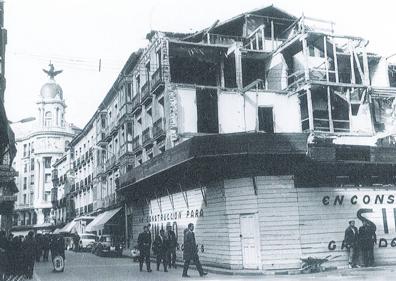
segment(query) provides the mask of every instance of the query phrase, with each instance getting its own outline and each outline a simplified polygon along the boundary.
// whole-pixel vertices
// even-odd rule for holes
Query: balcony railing
[[[165,119],[163,118],[159,118],[158,120],[153,123],[153,138],[155,139],[165,135]]]
[[[136,109],[140,107],[141,98],[141,94],[139,91],[132,99],[132,112],[136,110]]]
[[[141,145],[140,136],[138,136],[134,138],[132,142],[132,147],[133,151],[136,151],[140,149],[141,147]]]
[[[151,79],[150,84],[151,91],[155,92],[159,85],[161,85],[165,82],[162,79],[162,75],[161,68],[158,68],[153,74]]]
[[[149,127],[145,129],[142,133],[142,144],[145,145],[151,142],[152,138],[152,127]]]
[[[148,99],[151,97],[150,86],[149,81],[147,81],[142,87],[141,92],[142,90],[142,97],[141,102],[143,103]]]

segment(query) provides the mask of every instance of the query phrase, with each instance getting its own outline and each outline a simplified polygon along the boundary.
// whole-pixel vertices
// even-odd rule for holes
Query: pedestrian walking
[[[43,261],[48,261],[49,252],[50,248],[50,239],[48,234],[46,234],[42,237],[42,241],[43,257]]]
[[[168,245],[168,241],[165,235],[165,231],[161,228],[159,235],[157,235],[154,241],[153,246],[153,251],[156,255],[157,270],[158,272],[160,267],[161,261],[162,261],[164,269],[164,272],[167,272],[167,259]]]
[[[166,235],[168,242],[167,263],[168,261],[169,268],[173,267],[176,268],[176,249],[178,244],[177,242],[177,238],[175,232],[172,230],[171,225],[167,225],[167,231]]]
[[[9,261],[9,246],[10,248],[9,242],[7,238],[6,233],[5,231],[1,230],[0,233],[0,280],[6,280],[9,274],[9,270],[10,266]]]
[[[376,226],[372,223],[369,223],[366,219],[364,222],[363,220],[363,224],[359,229],[359,245],[361,250],[363,261],[363,263],[365,267],[374,266],[374,246],[377,242],[375,230],[376,230]]]
[[[35,262],[37,247],[36,242],[34,238],[34,234],[33,231],[29,231],[28,235],[23,243],[24,255],[24,260],[25,264],[24,266],[25,270],[25,274],[28,279],[32,279],[33,277],[34,264]]]
[[[64,272],[65,260],[65,245],[64,238],[60,235],[54,235],[52,239],[50,245],[52,264],[53,262],[53,271],[56,272]]]
[[[354,220],[350,220],[349,222],[349,226],[346,228],[345,233],[344,240],[344,244],[347,250],[348,254],[348,260],[349,268],[354,268],[358,267],[357,263],[358,259],[358,230],[355,226],[355,222]]]
[[[144,261],[146,263],[146,267],[148,272],[152,272],[150,265],[150,255],[151,243],[152,243],[151,239],[151,235],[149,231],[148,226],[144,226],[143,230],[145,230],[143,232],[139,234],[138,239],[138,245],[140,253],[139,261],[140,271],[142,271]]]
[[[42,254],[42,235],[40,234],[36,234],[35,238],[36,244],[36,262],[40,262]]]
[[[199,259],[197,246],[195,238],[194,229],[194,225],[195,224],[192,223],[188,224],[188,228],[184,231],[184,246],[183,251],[184,265],[183,270],[182,277],[190,277],[187,273],[189,266],[191,261],[193,261],[196,266],[199,273],[201,277],[202,277],[208,274],[207,273],[203,271],[201,264]]]

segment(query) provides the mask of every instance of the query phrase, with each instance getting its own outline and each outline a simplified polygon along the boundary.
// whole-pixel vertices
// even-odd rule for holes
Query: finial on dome
[[[59,70],[55,71],[54,65],[53,65],[50,60],[49,69],[50,70],[43,69],[44,72],[52,79],[57,75],[63,72],[63,70]]]

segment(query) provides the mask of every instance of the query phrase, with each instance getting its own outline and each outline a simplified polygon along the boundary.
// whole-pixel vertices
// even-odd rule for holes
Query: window
[[[23,189],[26,190],[27,188],[27,177],[24,177],[23,180]]]
[[[50,173],[46,173],[45,176],[45,183],[50,183],[51,181],[51,174]]]
[[[26,201],[27,197],[25,193],[23,196],[23,203],[25,206],[27,202]]]
[[[127,102],[130,102],[132,99],[132,83],[128,83],[126,86],[127,96]]]
[[[69,147],[70,141],[66,140],[68,141],[65,141],[65,153]]]
[[[140,77],[138,74],[136,77],[136,93],[139,93],[140,91]]]
[[[34,178],[35,180],[34,175],[31,175],[30,180],[30,184],[33,185],[34,183]]]
[[[44,199],[47,203],[48,202],[50,198],[50,192],[45,192],[45,193],[44,197],[45,195]]]
[[[27,144],[24,144],[23,147],[23,157],[26,157],[27,155]]]
[[[219,129],[218,118],[218,104],[217,89],[209,89],[197,89],[196,92],[197,115],[197,126],[198,132],[203,133],[218,133]]]
[[[33,171],[34,171],[34,165],[35,167],[34,163],[34,159],[31,159],[30,162],[30,170]]]
[[[150,62],[147,62],[146,67],[145,65],[146,71],[146,81],[148,82],[150,79]]]
[[[24,173],[28,172],[27,171],[28,165],[26,162],[24,165]]]
[[[45,114],[45,120],[44,120],[46,128],[47,127],[51,127],[52,125],[52,113],[49,111],[48,110]]]
[[[259,131],[262,131],[268,133],[274,133],[273,111],[273,108],[271,107],[259,107],[258,110],[258,127]]]
[[[44,167],[47,168],[51,168],[51,157],[44,157]]]

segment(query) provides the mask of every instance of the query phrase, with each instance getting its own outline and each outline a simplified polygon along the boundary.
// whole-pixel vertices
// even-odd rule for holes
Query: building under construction
[[[334,32],[334,23],[305,17],[296,17],[272,6],[241,14],[224,22],[216,21],[213,25],[193,34],[184,34],[153,31],[146,36],[150,42],[147,47],[132,54],[92,120],[96,131],[96,143],[101,149],[96,153],[97,169],[94,173],[94,186],[99,186],[101,197],[93,199],[93,205],[110,197],[114,199],[101,210],[110,214],[101,225],[111,224],[112,209],[125,212],[125,239],[130,247],[134,246],[144,225],[151,224],[153,235],[170,224],[177,234],[179,243],[178,256],[182,256],[183,231],[191,221],[196,224],[196,237],[202,262],[207,265],[235,269],[275,270],[300,267],[301,258],[311,256],[321,258],[331,256],[333,265],[347,266],[347,255],[341,244],[349,219],[368,220],[376,225],[381,247],[375,250],[376,262],[380,264],[396,263],[396,253],[391,242],[396,235],[395,208],[396,187],[394,122],[396,89],[395,67],[383,57],[366,51],[368,40],[359,37],[339,35]],[[83,192],[83,187],[73,192]]]

